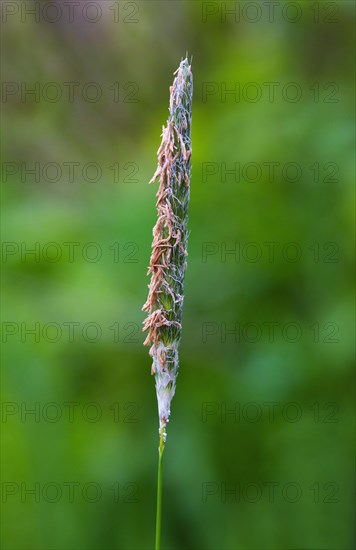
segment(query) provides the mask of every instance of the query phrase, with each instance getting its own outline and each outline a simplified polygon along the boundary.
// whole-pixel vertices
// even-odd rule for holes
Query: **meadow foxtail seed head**
[[[159,180],[159,188],[157,194],[157,221],[153,231],[152,252],[148,272],[151,276],[148,298],[142,309],[149,313],[144,323],[143,330],[148,332],[144,345],[150,346],[150,354],[153,360],[151,373],[155,375],[159,417],[159,432],[165,440],[166,434],[165,428],[169,418],[171,401],[175,392],[179,365],[178,348],[182,331],[182,317],[188,236],[188,211],[190,187],[191,131],[193,83],[191,67],[186,57],[181,62],[170,90],[170,105],[167,126],[163,128],[161,145],[158,150],[158,164],[157,169],[150,183]]]

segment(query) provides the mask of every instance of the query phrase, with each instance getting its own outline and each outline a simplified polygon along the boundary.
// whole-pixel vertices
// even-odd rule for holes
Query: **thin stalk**
[[[158,450],[158,465],[157,488],[157,497],[156,520],[156,535],[155,550],[160,550],[161,528],[161,522],[162,500],[162,471],[163,471],[162,467],[164,447],[164,432],[165,431],[161,430],[160,438],[160,442]]]

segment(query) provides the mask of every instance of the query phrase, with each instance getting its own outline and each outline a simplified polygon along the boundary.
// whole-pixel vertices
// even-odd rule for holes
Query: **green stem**
[[[160,550],[161,526],[161,521],[162,499],[162,463],[164,447],[164,428],[162,428],[160,432],[160,442],[158,452],[159,452],[158,465],[157,490],[157,498],[156,521],[156,535],[155,550]]]

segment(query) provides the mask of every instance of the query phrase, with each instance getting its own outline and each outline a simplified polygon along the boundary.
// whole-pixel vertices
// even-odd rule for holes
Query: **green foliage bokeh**
[[[303,12],[300,20],[292,23],[279,15],[284,4],[280,1],[272,23],[266,11],[259,21],[221,19],[222,6],[236,3],[210,2],[214,14],[203,20],[204,1],[143,2],[130,3],[138,6],[137,23],[124,22],[131,6],[116,24],[108,2],[101,2],[103,17],[96,23],[38,22],[11,17],[3,27],[3,81],[44,85],[49,82],[80,82],[74,101],[22,100],[15,92],[3,105],[3,163],[17,163],[17,174],[3,176],[3,242],[14,243],[13,253],[5,256],[3,323],[14,323],[19,332],[3,337],[3,550],[67,550],[152,549],[154,534],[158,423],[155,390],[141,328],[148,281],[146,274],[155,219],[155,186],[146,185],[155,171],[161,129],[167,118],[169,89],[175,69],[186,52],[193,56],[194,94],[190,234],[179,380],[169,425],[164,467],[162,547],[168,549],[224,550],[352,547],[353,309],[352,305],[353,95],[352,63],[354,3],[338,1],[333,23],[321,1],[319,23],[308,2],[294,2]],[[58,183],[21,176],[20,162],[31,169],[35,164],[58,163],[64,172]],[[264,92],[258,102],[221,92],[250,83]],[[104,94],[100,101],[86,102],[79,90],[88,82],[99,83]],[[91,161],[102,167],[102,177],[95,184],[82,176],[82,167]],[[282,89],[290,82],[297,83],[303,94],[298,102],[283,98]],[[282,252],[286,243],[297,243],[302,257],[293,262]],[[55,324],[44,338],[24,334],[38,322],[41,327]],[[294,182],[293,166],[285,179],[282,167],[296,162],[302,173]],[[263,168],[260,179],[243,170],[249,162]],[[71,182],[64,163],[80,163]],[[269,102],[267,82],[277,82],[274,100]],[[270,178],[267,165],[278,162],[274,178]],[[23,252],[34,248],[40,242],[40,257]],[[75,243],[73,262],[68,257],[68,242]],[[271,262],[266,243],[277,243]],[[118,81],[119,101],[114,101],[113,83]],[[96,261],[88,261],[99,247],[103,255]],[[241,178],[223,171],[237,169],[240,162]],[[256,248],[264,253],[255,261],[250,260]],[[38,485],[40,497],[25,493]],[[293,485],[303,493],[294,503]],[[293,343],[293,324],[302,334]],[[240,497],[223,492],[240,487]],[[63,257],[51,261],[59,245]],[[260,339],[254,339],[254,327],[263,331]],[[68,323],[77,323],[70,339]],[[273,339],[268,336],[272,322],[276,328]],[[242,329],[242,337],[224,331]],[[252,414],[260,409],[263,416],[255,421]],[[240,257],[227,252],[240,247]],[[275,485],[275,495],[269,499],[271,483]],[[75,483],[71,500],[68,483]],[[293,244],[286,252],[294,259]],[[267,413],[274,402],[274,418]],[[94,501],[98,485],[103,493]],[[98,324],[102,334],[94,341]],[[254,489],[263,493],[254,501]],[[126,102],[131,93],[138,101]],[[83,333],[86,323],[96,324]],[[55,486],[63,492],[57,499]]]

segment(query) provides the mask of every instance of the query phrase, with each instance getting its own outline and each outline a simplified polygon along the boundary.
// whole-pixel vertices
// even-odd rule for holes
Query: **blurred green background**
[[[64,2],[3,2],[2,153],[3,239],[2,506],[2,545],[5,550],[66,550],[153,549],[158,425],[155,390],[141,326],[148,281],[146,274],[155,219],[155,186],[146,184],[154,173],[162,125],[166,123],[169,91],[175,69],[186,52],[193,56],[194,94],[190,235],[180,373],[172,410],[165,456],[162,548],[201,550],[353,548],[353,293],[353,120],[354,2],[206,2],[186,1],[76,2],[72,13]],[[240,86],[240,95],[223,93]]]

